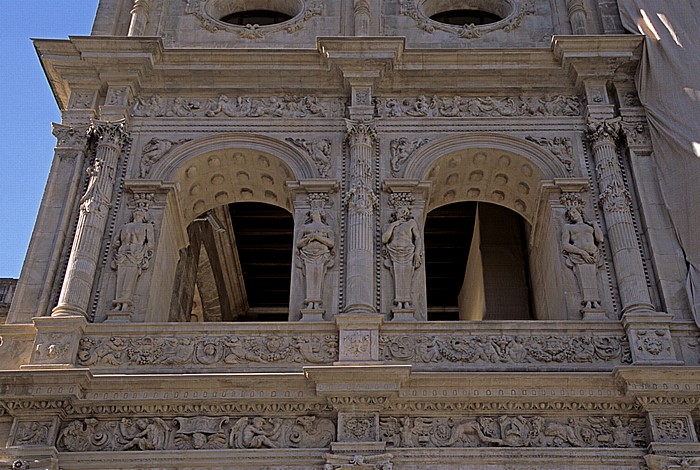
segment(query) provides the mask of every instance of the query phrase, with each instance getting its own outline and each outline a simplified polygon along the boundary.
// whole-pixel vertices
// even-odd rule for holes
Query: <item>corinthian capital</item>
[[[351,146],[362,145],[370,146],[378,140],[375,123],[373,122],[360,121],[346,120],[347,130],[347,137],[348,141]]]
[[[67,148],[81,150],[85,148],[88,136],[88,127],[71,127],[53,123],[52,126],[52,134],[56,137],[57,141],[56,148]]]
[[[89,132],[97,141],[99,145],[110,145],[115,147],[122,148],[126,143],[129,137],[124,120],[117,121],[94,121],[91,126]]]
[[[607,140],[614,142],[620,137],[622,129],[620,117],[610,119],[598,120],[589,117],[587,121],[587,137],[591,143]]]

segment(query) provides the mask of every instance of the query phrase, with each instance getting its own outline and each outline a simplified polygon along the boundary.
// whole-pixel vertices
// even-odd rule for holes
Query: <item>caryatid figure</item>
[[[301,229],[297,244],[298,255],[301,262],[300,266],[305,277],[306,290],[304,303],[307,310],[322,310],[322,295],[324,279],[328,268],[334,264],[334,235],[332,230],[325,220],[325,212],[321,208],[313,207],[308,213],[308,217]]]
[[[137,281],[142,271],[148,268],[150,259],[153,253],[154,233],[153,225],[148,220],[148,210],[139,206],[133,213],[131,222],[127,223],[122,226],[114,243],[115,252],[112,267],[117,271],[116,294],[113,303],[114,311],[132,311],[133,298]]]
[[[399,205],[394,214],[395,220],[390,223],[382,235],[382,242],[385,248],[385,252],[390,261],[394,280],[394,304],[399,310],[412,308],[412,282],[415,270],[422,264],[423,250],[420,232],[417,222],[413,219],[410,206],[406,205]]]
[[[566,211],[566,216],[569,223],[564,225],[562,231],[562,246],[567,266],[573,269],[578,279],[583,297],[581,304],[584,309],[591,309],[600,308],[601,299],[598,288],[597,275],[598,267],[601,263],[601,247],[603,240],[603,234],[597,224],[586,221],[579,206],[569,206]]]

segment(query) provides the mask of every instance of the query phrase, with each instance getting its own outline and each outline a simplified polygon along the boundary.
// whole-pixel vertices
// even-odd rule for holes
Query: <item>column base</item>
[[[416,321],[415,314],[416,310],[412,308],[410,309],[392,309],[391,312],[393,316],[391,321]]]
[[[604,321],[608,320],[606,314],[606,310],[602,308],[582,308],[580,311],[583,321]]]
[[[317,322],[324,321],[324,317],[325,311],[324,309],[301,309],[300,312],[302,315],[300,321],[305,322]]]
[[[133,312],[129,311],[114,310],[107,312],[107,318],[104,323],[130,323]]]

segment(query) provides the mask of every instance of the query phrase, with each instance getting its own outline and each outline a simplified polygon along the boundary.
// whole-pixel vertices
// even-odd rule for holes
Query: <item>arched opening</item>
[[[425,221],[424,236],[426,263],[426,283],[428,320],[528,320],[533,318],[526,238],[526,223],[522,217],[510,210],[494,204],[466,201],[444,205],[429,212]]]
[[[240,11],[226,15],[220,20],[226,23],[241,26],[251,25],[266,26],[281,23],[289,20],[293,17],[281,12],[264,9],[257,9],[253,10]]]
[[[288,316],[293,235],[293,217],[289,212],[277,206],[256,202],[241,202],[218,207],[195,218],[188,228],[189,246],[181,251],[175,290],[171,321],[285,321]]]
[[[486,11],[471,9],[458,9],[441,12],[430,17],[431,20],[446,24],[458,26],[469,25],[484,25],[494,23],[499,21],[503,18],[495,14]]]

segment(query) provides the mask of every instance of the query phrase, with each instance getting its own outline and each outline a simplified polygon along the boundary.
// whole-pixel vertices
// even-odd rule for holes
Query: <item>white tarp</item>
[[[618,0],[623,24],[627,30],[646,35],[643,55],[637,76],[637,85],[640,99],[647,112],[661,189],[688,266],[687,288],[691,307],[696,323],[700,325],[700,0]]]

